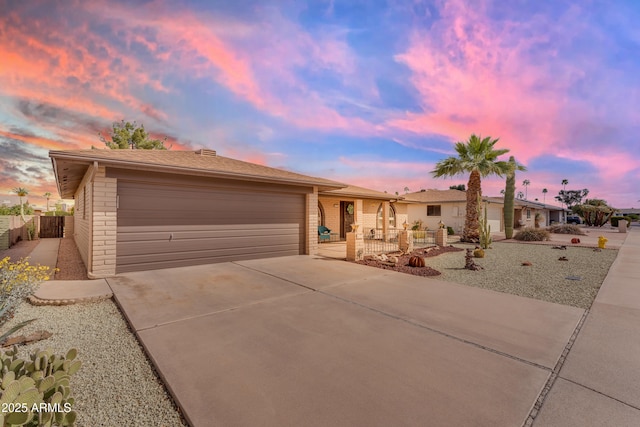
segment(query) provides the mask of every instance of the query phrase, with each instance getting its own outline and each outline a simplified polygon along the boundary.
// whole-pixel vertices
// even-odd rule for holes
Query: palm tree
[[[543,194],[543,203],[546,203],[546,193],[548,193],[548,189],[547,188],[543,188],[542,192]]]
[[[17,187],[11,190],[19,196],[21,217],[25,223],[26,221],[24,217],[24,207],[23,203],[22,198],[27,196],[29,191],[25,188],[21,187]]]
[[[530,181],[527,179],[526,178],[523,182],[523,186],[525,187],[525,200],[528,199],[528,186],[530,185]]]
[[[469,173],[466,195],[466,218],[462,237],[462,241],[469,242],[479,242],[479,210],[478,201],[482,194],[481,187],[481,177],[492,175],[502,176],[508,172],[509,166],[507,162],[497,160],[498,157],[508,152],[508,149],[495,150],[494,145],[499,141],[490,137],[482,138],[473,134],[467,142],[457,142],[454,147],[458,155],[447,158],[437,163],[432,173],[435,178],[447,176],[455,176],[460,174]]]
[[[52,195],[52,193],[48,192],[47,192],[43,195],[46,199],[47,203],[46,207],[46,211],[49,212],[49,202]]]
[[[566,189],[566,185],[569,183],[567,179],[563,179],[561,183],[563,186],[563,193],[564,193]],[[563,208],[564,206],[564,201],[562,204]]]
[[[521,191],[518,192],[516,197],[521,200],[524,199],[524,195],[525,196],[523,192]]]
[[[410,190],[409,187],[405,186],[404,189],[406,195]]]

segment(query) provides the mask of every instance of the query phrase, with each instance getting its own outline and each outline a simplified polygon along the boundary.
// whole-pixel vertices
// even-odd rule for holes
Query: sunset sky
[[[542,188],[547,188],[546,201],[551,203],[567,178],[567,189],[590,189],[589,198],[602,198],[619,209],[640,206],[640,0],[590,0],[314,1],[292,0],[68,1],[0,0],[0,196],[18,185],[29,189],[31,203],[45,204],[40,195],[49,190],[57,196],[48,150],[104,147],[97,132],[107,133],[112,123],[123,119],[140,123],[156,137],[167,137],[172,149],[212,148],[222,155],[388,192],[447,187],[467,182],[467,177],[433,180],[430,173],[437,161],[454,154],[453,145],[474,133],[500,139],[497,148],[507,148],[529,171],[518,173],[518,185],[529,179],[528,198],[543,200]],[[498,196],[505,179],[487,177],[483,182],[483,194]]]

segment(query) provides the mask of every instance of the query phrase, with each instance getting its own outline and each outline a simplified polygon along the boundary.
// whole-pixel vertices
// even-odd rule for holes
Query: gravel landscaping
[[[118,309],[111,300],[96,303],[61,306],[32,306],[27,303],[22,304],[11,321],[4,325],[3,331],[23,320],[35,318],[38,319],[17,333],[26,335],[37,330],[46,330],[53,333],[52,337],[42,341],[19,347],[21,356],[25,357],[36,348],[52,348],[56,353],[64,355],[72,347],[78,348],[78,359],[82,361],[82,367],[71,379],[72,392],[75,398],[74,410],[78,413],[77,426],[186,426],[157,377],[138,342],[129,329]]]
[[[597,251],[592,248],[567,246],[566,250],[555,249],[550,245],[541,245],[507,242],[494,242],[491,249],[485,250],[485,258],[474,258],[475,263],[482,266],[484,270],[474,271],[464,269],[465,261],[465,252],[445,253],[436,257],[426,259],[426,265],[441,272],[437,279],[463,284],[586,309],[590,307],[618,252],[613,249]],[[464,248],[475,246],[456,243],[454,246]],[[523,262],[530,262],[531,266],[523,266]],[[558,260],[564,256],[568,261]]]

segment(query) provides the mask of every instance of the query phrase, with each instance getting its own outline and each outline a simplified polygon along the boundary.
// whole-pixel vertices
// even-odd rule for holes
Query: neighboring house
[[[566,220],[566,216],[569,210],[563,208],[534,201],[515,199],[514,204],[514,224],[515,228],[524,227],[535,227],[535,223],[536,215],[538,215],[538,223],[540,227],[545,227],[553,223],[564,223]],[[502,197],[498,198],[492,198],[502,201]]]
[[[451,226],[457,234],[462,234],[466,217],[466,191],[452,189],[444,190],[429,189],[405,195],[405,201],[408,205],[408,217],[411,224],[418,220],[422,221],[424,225],[430,229],[438,228],[440,221],[447,226]],[[536,214],[538,216],[539,226],[543,227],[555,222],[565,222],[567,209],[532,201],[517,199],[514,202],[514,227],[535,227]],[[492,232],[504,231],[504,197],[487,197],[483,196],[482,208],[487,208],[487,218]]]
[[[627,208],[619,209],[615,212],[613,216],[624,216],[632,214],[639,215],[640,215],[640,208],[635,208],[631,207],[633,208]]]
[[[74,237],[91,278],[105,277],[124,272],[184,266],[226,261],[313,253],[317,252],[318,193],[346,187],[345,184],[218,156],[215,151],[111,150],[97,150],[50,151],[59,193],[63,199],[75,198]],[[343,198],[339,200],[361,200],[355,197]]]
[[[408,216],[410,224],[421,220],[424,226],[430,229],[437,229],[440,222],[453,228],[456,234],[461,234],[464,227],[466,215],[466,192],[454,189],[442,190],[431,189],[405,194],[405,200],[408,204]],[[487,218],[492,232],[503,231],[503,203],[501,199],[483,197],[482,207],[487,207]]]
[[[373,230],[381,232],[385,234],[392,230],[403,229],[403,223],[408,222],[407,204],[400,197],[377,191],[355,186],[348,186],[344,188],[320,191],[318,198],[318,225],[323,225],[330,229],[335,236],[341,239],[346,238],[346,232],[351,231],[351,223],[357,223],[361,225],[360,232],[369,233]]]

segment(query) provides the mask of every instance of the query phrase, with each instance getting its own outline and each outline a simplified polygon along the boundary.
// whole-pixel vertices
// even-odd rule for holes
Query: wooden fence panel
[[[40,238],[60,238],[64,237],[65,216],[42,216],[40,219]]]

